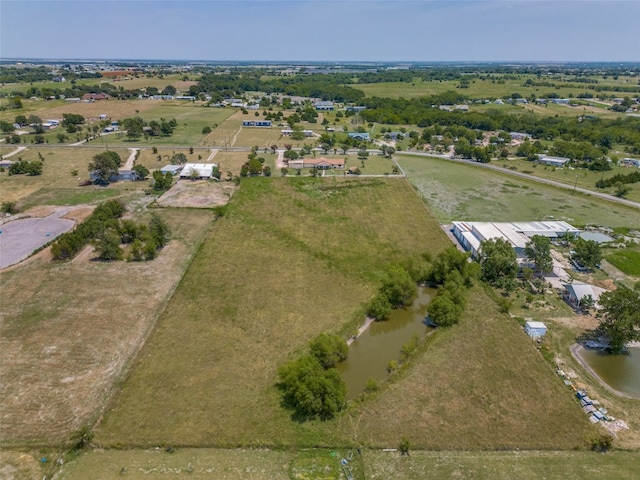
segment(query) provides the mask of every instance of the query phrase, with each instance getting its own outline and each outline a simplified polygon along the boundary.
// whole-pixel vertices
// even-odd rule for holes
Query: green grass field
[[[640,252],[631,250],[626,250],[622,251],[617,251],[607,256],[606,259],[613,265],[623,272],[629,275],[640,277]]]
[[[379,396],[353,405],[334,421],[295,423],[281,407],[276,384],[276,368],[321,331],[341,332],[347,337],[362,319],[362,306],[373,294],[384,265],[424,251],[437,252],[449,242],[404,179],[294,179],[247,179],[228,207],[227,215],[217,223],[183,279],[105,420],[96,430],[96,442],[106,448],[162,445],[195,446],[344,446],[359,443],[377,447],[394,446],[406,435],[418,449],[581,448],[592,429],[572,398],[516,323],[501,314],[481,290],[475,290],[463,323],[433,336],[414,363],[393,377]],[[529,413],[538,409],[546,412],[542,418]]]
[[[525,86],[525,82],[529,79],[536,80],[536,76],[523,74],[511,79],[507,79],[502,83],[491,80],[473,79],[469,84],[469,88],[456,88],[461,83],[457,80],[447,81],[423,81],[416,78],[412,83],[402,82],[386,82],[367,84],[352,84],[353,87],[364,91],[367,96],[371,96],[398,98],[413,98],[438,94],[448,91],[455,91],[463,95],[479,99],[490,98],[508,98],[514,93],[518,93],[525,97],[529,97],[532,93],[539,97],[552,93],[556,93],[565,98],[571,95],[575,96],[584,92],[592,92],[594,96],[598,96],[596,92],[587,89],[587,83],[583,86],[575,83],[550,80],[557,86]],[[623,80],[598,84],[611,87],[606,93],[615,93],[613,89],[616,85],[622,85]]]
[[[228,208],[228,214],[219,221],[184,278],[120,394],[117,403],[97,431],[97,441],[105,445],[145,445],[168,444],[195,445],[338,445],[348,441],[335,431],[336,423],[297,424],[279,405],[280,397],[275,386],[277,367],[320,332],[351,330],[362,320],[360,307],[373,293],[385,264],[425,250],[437,251],[448,243],[445,236],[404,181],[365,180],[361,181],[253,178],[245,180]]]
[[[456,220],[497,221],[522,221],[541,220],[552,216],[557,220],[563,219],[576,225],[597,224],[612,227],[624,226],[635,228],[640,227],[640,212],[636,209],[615,204],[578,193],[573,196],[571,191],[544,185],[477,167],[473,165],[456,164],[444,159],[406,155],[397,155],[398,161],[405,171],[410,181],[421,194],[439,220],[444,224]]]
[[[356,479],[385,480],[389,478],[411,480],[454,478],[474,480],[510,480],[514,478],[525,480],[563,480],[569,478],[613,478],[621,480],[633,480],[640,465],[640,458],[636,452],[611,452],[604,454],[581,452],[512,451],[506,452],[434,452],[412,451],[410,456],[401,456],[395,452],[384,452],[377,450],[362,450],[362,456],[349,463]],[[59,479],[76,480],[99,477],[104,480],[125,478],[138,479],[183,478],[203,479],[213,477],[226,480],[251,478],[257,480],[288,479],[344,479],[336,469],[337,462],[348,454],[343,450],[336,451],[319,449],[303,451],[279,450],[232,450],[186,449],[169,453],[154,450],[98,451],[89,453],[65,465]]]

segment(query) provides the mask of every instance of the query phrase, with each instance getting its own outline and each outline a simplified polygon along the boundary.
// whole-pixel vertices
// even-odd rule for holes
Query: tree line
[[[92,242],[100,260],[115,260],[124,258],[123,244],[129,246],[127,259],[134,261],[151,260],[157,256],[157,251],[165,246],[170,238],[170,228],[159,215],[153,213],[148,224],[137,223],[131,220],[121,218],[125,211],[125,205],[120,200],[109,200],[98,205],[91,215],[81,223],[73,230],[62,235],[54,242],[51,249],[54,260],[70,260],[88,244]]]

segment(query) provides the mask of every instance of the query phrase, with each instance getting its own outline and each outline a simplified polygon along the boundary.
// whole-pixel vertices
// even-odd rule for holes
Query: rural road
[[[211,152],[209,156],[206,161],[206,162],[210,162],[215,157],[219,150],[217,149],[210,149]]]
[[[568,190],[575,191],[609,201],[640,209],[640,203],[634,202],[623,198],[619,198],[608,194],[570,185],[557,181],[543,178],[521,172],[517,172],[493,165],[484,163],[479,163],[472,160],[454,159],[446,155],[438,155],[415,152],[402,152],[403,155],[409,155],[438,158],[448,160],[452,162],[488,169],[513,176],[522,178],[536,182]]]

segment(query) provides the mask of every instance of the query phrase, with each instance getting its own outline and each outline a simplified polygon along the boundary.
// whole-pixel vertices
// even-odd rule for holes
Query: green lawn
[[[406,155],[397,155],[398,161],[405,171],[410,181],[424,198],[438,219],[443,223],[459,220],[492,221],[525,221],[540,220],[552,217],[558,220],[565,220],[576,225],[597,224],[612,227],[625,226],[635,228],[640,228],[640,212],[636,209],[612,203],[589,196],[540,184],[471,165],[461,164],[438,158]]]
[[[636,276],[640,276],[640,252],[631,250],[624,250],[612,253],[606,257],[609,262],[620,270],[628,275]]]

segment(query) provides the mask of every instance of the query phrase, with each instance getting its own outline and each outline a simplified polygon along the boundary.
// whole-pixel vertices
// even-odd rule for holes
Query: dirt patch
[[[598,320],[595,317],[586,315],[576,315],[569,317],[563,317],[553,318],[553,321],[561,324],[569,328],[583,331],[586,330],[594,330],[599,324]]]
[[[226,205],[237,188],[234,184],[227,182],[189,181],[179,181],[168,191],[161,196],[157,201],[160,206],[175,207],[209,208]]]
[[[37,460],[31,455],[22,452],[0,451],[0,478],[7,480],[32,479],[42,478],[42,471]]]

